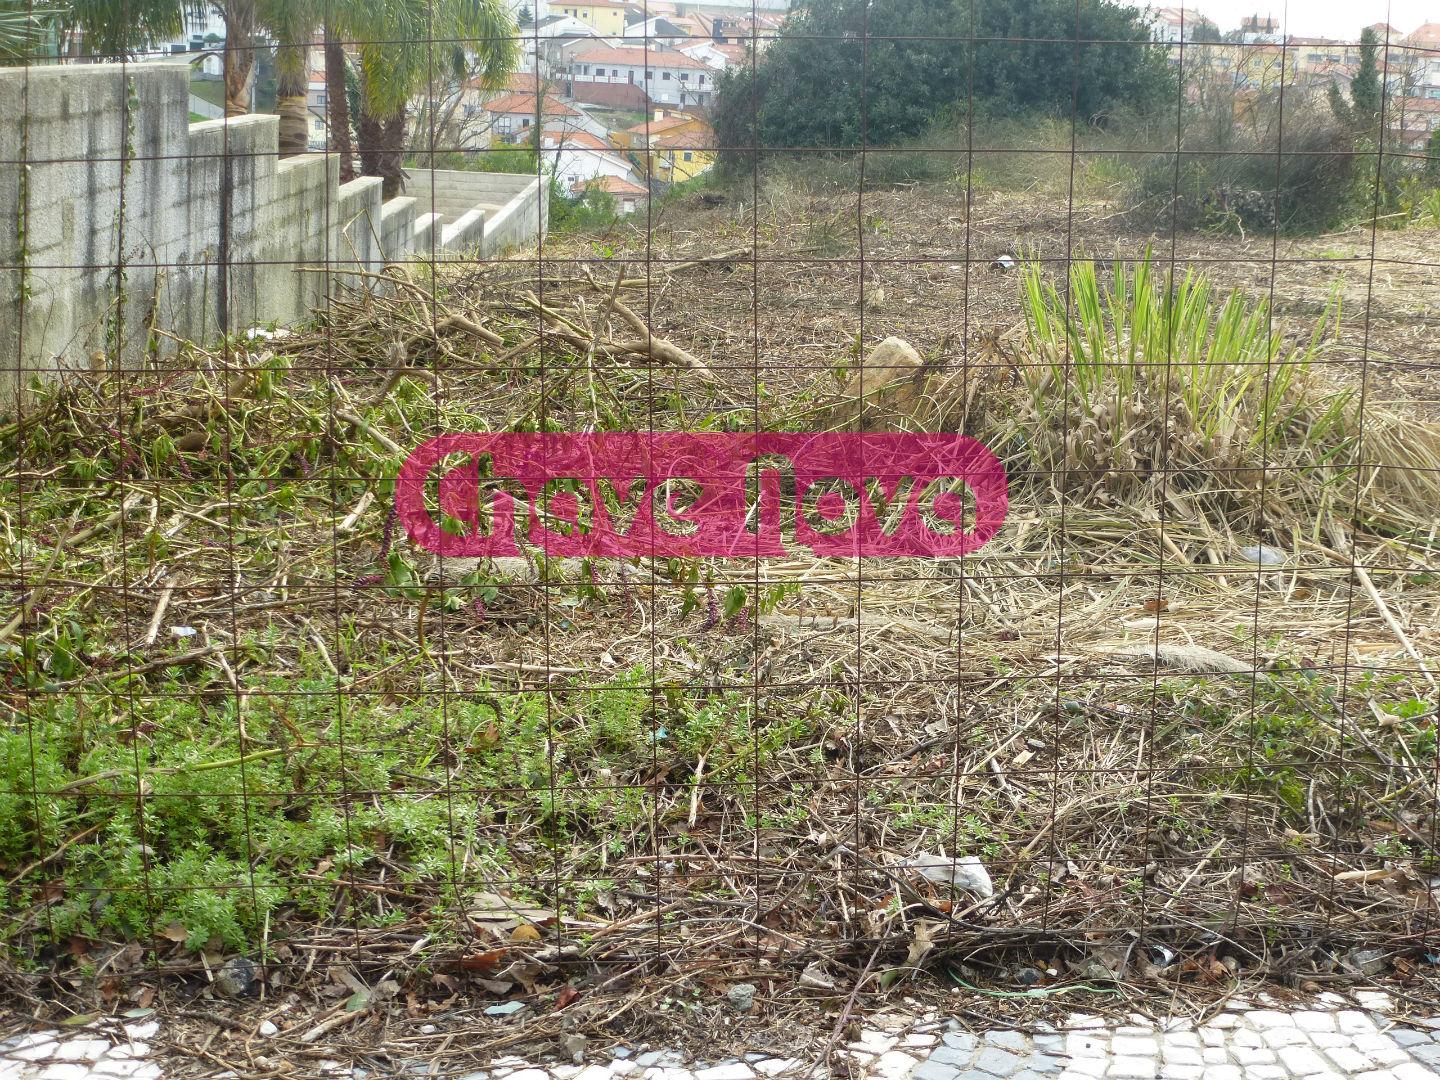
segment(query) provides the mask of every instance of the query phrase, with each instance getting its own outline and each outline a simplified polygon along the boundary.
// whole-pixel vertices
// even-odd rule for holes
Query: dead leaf
[[[177,923],[171,923],[161,930],[160,936],[170,941],[177,943],[182,943],[188,940],[189,934],[188,930],[183,926]]]
[[[555,1009],[558,1010],[565,1008],[580,998],[581,994],[571,984],[567,984],[561,988],[556,1000]]]
[[[552,910],[526,905],[512,898],[493,892],[478,892],[471,897],[471,906],[467,913],[472,922],[500,937],[507,937],[512,930],[524,923],[532,923],[538,926],[552,926],[558,917]]]
[[[482,974],[490,974],[497,970],[510,950],[503,948],[499,948],[464,956],[458,961],[458,965],[461,969]]]
[[[513,930],[510,935],[510,941],[517,943],[537,942],[541,940],[541,932],[531,923],[522,923]]]

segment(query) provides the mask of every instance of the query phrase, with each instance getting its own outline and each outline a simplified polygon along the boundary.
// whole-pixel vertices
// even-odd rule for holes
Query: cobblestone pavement
[[[933,1013],[919,1019],[889,1014],[871,1017],[858,1040],[844,1047],[854,1077],[870,1080],[1228,1080],[1429,1080],[1440,1076],[1440,1017],[1417,1026],[1392,1020],[1390,999],[1378,992],[1357,992],[1352,999],[1326,994],[1307,1008],[1282,1007],[1271,1001],[1237,1002],[1200,1027],[1186,1021],[1154,1022],[1137,1015],[1120,1025],[1076,1013],[1058,1027],[1042,1026],[1034,1034],[1010,1030],[968,1031],[958,1022]],[[457,1080],[775,1080],[806,1075],[809,1057],[753,1053],[720,1061],[695,1061],[661,1049],[619,1046],[574,1063],[555,1064],[510,1057],[497,1059],[486,1071],[445,1072],[438,1062],[418,1062],[393,1076],[444,1076]],[[164,1065],[148,1043],[160,1028],[153,1020],[142,1023],[100,1023],[71,1032],[39,1031],[0,1042],[0,1080],[157,1080],[165,1075]],[[382,1074],[336,1061],[322,1063],[321,1072],[350,1080],[377,1080]],[[262,1069],[288,1071],[258,1051],[254,1060]],[[254,1033],[260,1042],[279,1033],[267,1020]]]

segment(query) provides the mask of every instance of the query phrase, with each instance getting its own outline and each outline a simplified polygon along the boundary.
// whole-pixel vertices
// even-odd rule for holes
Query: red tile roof
[[[577,62],[595,64],[621,64],[635,67],[709,69],[704,63],[676,50],[659,48],[653,45],[647,50],[641,47],[617,47],[600,43],[582,47],[572,58],[572,63]]]
[[[534,115],[536,111],[536,95],[532,93],[511,93],[487,102],[483,106],[483,110],[497,114],[509,114]],[[581,115],[577,110],[553,97],[547,96],[545,100],[544,115],[549,116],[561,116],[572,117]]]
[[[588,190],[600,190],[615,195],[647,195],[648,191],[643,187],[617,177],[609,176],[603,176],[583,181],[577,181],[573,186],[573,190],[579,191]]]

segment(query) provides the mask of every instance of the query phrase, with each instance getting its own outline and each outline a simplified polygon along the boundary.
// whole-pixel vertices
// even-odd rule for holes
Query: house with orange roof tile
[[[611,138],[617,147],[623,148],[645,176],[664,183],[679,183],[699,175],[714,166],[716,141],[714,130],[705,120],[690,114],[658,110],[646,122],[612,134]]]
[[[638,86],[650,101],[661,105],[708,106],[713,102],[716,89],[716,73],[705,63],[679,50],[657,44],[619,44],[596,41],[581,43],[571,50],[563,77],[576,85],[591,83]]]
[[[616,204],[616,211],[623,216],[634,214],[648,202],[649,192],[645,187],[630,181],[610,176],[606,176],[578,182],[571,187],[571,194],[579,197],[589,192],[601,192],[613,198]]]

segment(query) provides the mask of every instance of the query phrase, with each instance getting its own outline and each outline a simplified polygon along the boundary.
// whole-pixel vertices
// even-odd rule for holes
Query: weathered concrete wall
[[[525,246],[532,246],[548,227],[548,201],[546,183],[533,175],[445,170],[411,169],[405,193],[415,198],[421,209],[439,213],[444,222],[439,239],[442,247],[453,255],[468,255],[491,258]],[[483,210],[485,222],[483,231],[475,229],[474,209]]]
[[[13,414],[31,380],[97,362],[134,368],[154,342],[167,345],[151,328],[203,342],[258,323],[296,321],[322,305],[336,283],[404,258],[487,257],[535,240],[547,223],[541,185],[532,177],[438,172],[414,177],[407,195],[382,203],[375,177],[338,185],[338,160],[322,154],[277,158],[278,118],[264,115],[189,124],[189,70],[182,62],[172,65],[74,65],[0,69],[0,415]],[[301,267],[332,267],[332,274],[299,272]]]

